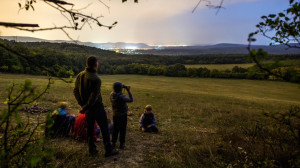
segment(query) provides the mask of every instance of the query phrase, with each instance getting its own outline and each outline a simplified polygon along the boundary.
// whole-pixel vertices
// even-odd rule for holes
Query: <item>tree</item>
[[[16,84],[12,84],[8,89],[8,95],[7,100],[3,103],[7,105],[7,109],[3,109],[0,115],[0,128],[1,132],[0,141],[0,167],[36,167],[39,163],[42,157],[47,157],[51,155],[51,151],[40,147],[44,145],[45,140],[43,135],[41,133],[45,127],[51,125],[52,119],[51,121],[49,115],[46,121],[42,120],[41,122],[40,112],[37,116],[37,118],[33,118],[26,112],[26,119],[22,119],[21,114],[20,116],[19,111],[25,105],[35,104],[36,101],[50,89],[51,80],[49,77],[48,83],[40,92],[32,86],[31,80],[26,80],[25,83],[20,85],[18,89]]]
[[[49,78],[48,84],[41,93],[37,92],[32,86],[31,81],[27,80],[17,90],[15,84],[9,87],[7,100],[5,102],[7,105],[7,109],[1,110],[0,117],[0,167],[42,167],[38,165],[42,157],[50,152],[44,149],[46,148],[40,148],[39,144],[43,144],[44,140],[40,131],[53,122],[48,115],[46,122],[41,120],[38,114],[37,123],[32,125],[33,122],[28,115],[26,122],[21,118],[19,112],[23,105],[33,104],[50,89],[51,79]],[[40,28],[38,24],[14,23],[8,23],[0,22],[0,26],[3,26],[31,32],[53,30],[58,29],[63,31],[71,39],[72,39],[66,31],[68,29],[81,30],[83,26],[92,24],[93,23],[100,27],[105,27],[110,29],[118,23],[116,22],[110,25],[102,24],[99,20],[100,17],[95,17],[82,13],[79,9],[75,9],[73,4],[63,0],[40,0],[39,3],[44,3],[55,9],[65,17],[69,23],[69,25],[58,27]],[[38,64],[37,62],[33,61],[31,55],[37,54],[27,50],[21,53],[11,46],[1,41],[0,46],[2,49],[7,50],[11,54],[20,58],[24,59],[29,63],[31,63],[42,70],[53,76],[58,76],[73,75],[73,70],[66,71],[66,68],[58,66],[58,73]],[[31,9],[34,10],[34,5],[38,0],[25,0],[24,4],[19,3],[20,10],[24,9],[27,10]],[[11,65],[11,68],[15,70],[16,72],[23,71],[23,67],[16,65]],[[8,65],[2,65],[0,69],[8,70]],[[59,78],[64,81],[67,82],[64,78]],[[105,5],[101,0],[98,1]],[[122,0],[122,2],[126,2],[126,0]]]
[[[71,0],[38,0],[40,1],[34,0],[24,0],[24,3],[18,3],[20,9],[18,10],[22,10],[24,9],[28,11],[29,9],[35,10],[34,4],[39,3],[43,3],[48,5],[48,6],[57,10],[57,12],[61,13],[62,17],[66,18],[66,23],[70,23],[62,26],[44,27],[39,27],[39,24],[17,23],[0,22],[0,26],[4,26],[6,27],[18,29],[18,30],[34,32],[37,31],[60,30],[62,31],[72,40],[71,36],[68,34],[67,30],[70,29],[77,30],[81,30],[84,26],[89,25],[91,28],[91,25],[95,24],[99,27],[104,27],[110,29],[117,25],[117,21],[109,25],[105,24],[104,24],[99,20],[104,16],[98,16],[94,17],[92,13],[90,14],[83,13],[82,10],[88,7],[89,5],[82,9],[77,9],[75,4],[74,4],[70,2],[67,2]],[[110,7],[100,0],[97,1],[109,9],[109,8]],[[136,4],[139,0],[133,0]],[[122,0],[122,2],[126,2],[128,0]]]
[[[255,26],[259,29],[254,32],[249,34],[248,39],[249,44],[248,46],[249,56],[250,60],[254,61],[260,69],[264,70],[270,75],[280,78],[287,81],[290,81],[290,78],[288,78],[277,72],[279,71],[274,71],[272,67],[276,67],[279,61],[275,61],[271,66],[264,66],[261,62],[261,60],[268,57],[268,53],[261,49],[255,50],[251,50],[251,44],[256,41],[255,35],[260,34],[272,41],[269,45],[283,44],[290,48],[295,48],[300,49],[300,4],[299,0],[289,0],[290,7],[284,11],[277,14],[270,14],[267,16],[261,16],[262,21]],[[291,77],[294,78],[296,77]]]

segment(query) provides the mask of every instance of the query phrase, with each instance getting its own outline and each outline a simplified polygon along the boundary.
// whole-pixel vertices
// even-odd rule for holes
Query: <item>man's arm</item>
[[[83,105],[80,94],[79,90],[80,84],[80,75],[78,75],[75,82],[75,87],[73,91],[75,97],[77,101],[80,106],[84,106]]]
[[[128,102],[133,102],[133,97],[131,92],[129,91],[128,90],[129,98],[124,95],[121,95],[120,97],[123,101]]]
[[[140,123],[140,128],[141,128],[145,127],[143,125],[143,121],[145,117],[143,113],[142,116],[140,118],[139,125]]]
[[[100,94],[101,80],[99,79],[96,80],[92,82],[94,82],[93,86],[93,90],[88,99],[87,103],[82,107],[82,111],[89,110],[96,102],[97,101]]]
[[[151,126],[155,126],[156,122],[154,114],[153,116],[152,122]]]

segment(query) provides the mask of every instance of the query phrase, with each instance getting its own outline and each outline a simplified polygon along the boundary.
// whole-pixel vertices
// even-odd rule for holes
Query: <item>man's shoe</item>
[[[115,149],[116,143],[112,143],[112,146],[111,144],[112,149]]]
[[[89,150],[90,155],[93,155],[91,156],[98,154],[98,150],[95,148]]]
[[[112,155],[116,155],[120,152],[114,149],[113,149],[109,151],[106,151],[105,156],[105,157],[114,156]]]
[[[120,149],[124,149],[125,147],[125,143],[121,143],[120,145]]]

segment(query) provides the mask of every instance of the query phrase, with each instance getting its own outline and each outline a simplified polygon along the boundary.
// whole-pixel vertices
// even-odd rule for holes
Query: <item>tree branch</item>
[[[33,136],[35,132],[40,125],[40,123],[38,122],[34,129],[32,131],[28,139],[21,149],[17,152],[13,154],[12,155],[9,159],[11,159],[23,152],[31,141],[31,139]]]
[[[16,23],[4,22],[0,22],[0,26],[11,27],[39,27],[39,25],[38,24],[34,24],[20,23]]]

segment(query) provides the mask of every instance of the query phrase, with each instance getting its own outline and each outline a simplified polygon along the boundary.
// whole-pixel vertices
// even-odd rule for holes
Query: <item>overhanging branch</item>
[[[0,22],[0,26],[11,27],[39,27],[39,25],[38,24],[34,24],[20,23],[16,23],[4,22]]]

